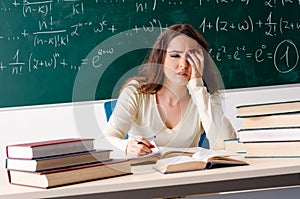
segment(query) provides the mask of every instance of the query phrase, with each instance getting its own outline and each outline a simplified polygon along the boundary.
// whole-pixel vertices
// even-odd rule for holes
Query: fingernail
[[[195,49],[191,49],[188,51],[190,54],[194,54],[195,53]]]

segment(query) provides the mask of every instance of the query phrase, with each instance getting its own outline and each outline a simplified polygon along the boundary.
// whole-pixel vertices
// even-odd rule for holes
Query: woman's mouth
[[[176,74],[182,77],[186,77],[185,78],[189,75],[185,72],[179,72]]]

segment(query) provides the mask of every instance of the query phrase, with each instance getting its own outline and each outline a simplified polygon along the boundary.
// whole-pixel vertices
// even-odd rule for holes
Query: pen
[[[145,138],[146,139],[149,141],[151,141],[156,138],[156,136],[153,136]],[[138,141],[137,144],[145,144],[141,141]],[[151,144],[150,148],[156,147],[155,146]]]
[[[155,136],[150,136],[152,137],[147,137],[144,139],[148,139],[146,140],[151,141],[157,137]],[[139,141],[138,144],[143,144],[143,142]]]

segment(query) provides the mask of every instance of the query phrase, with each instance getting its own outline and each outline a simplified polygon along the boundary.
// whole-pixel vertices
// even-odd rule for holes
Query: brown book
[[[263,158],[272,157],[300,157],[300,142],[295,141],[292,141],[288,142],[259,142],[245,143],[246,149],[246,156],[249,157],[265,157]]]
[[[300,112],[300,101],[299,100],[295,101],[288,101],[269,103],[256,104],[246,105],[236,106],[237,111],[237,115],[242,117],[247,116],[251,116],[266,115],[282,113],[287,113]]]
[[[6,151],[8,159],[9,158],[13,158],[32,159],[36,158],[53,156],[58,155],[68,154],[94,150],[94,142],[93,144],[94,139],[92,138],[65,138],[67,139],[50,140],[35,142],[25,143],[10,145],[6,146]]]
[[[242,128],[245,129],[264,128],[270,128],[287,127],[291,127],[300,126],[300,113],[289,113],[285,114],[277,114],[271,115],[255,116],[239,117],[242,121]]]
[[[31,172],[38,171],[47,170],[51,169],[64,167],[90,163],[104,161],[106,161],[110,159],[110,154],[111,150],[95,150],[93,151],[76,153],[56,156],[46,157],[47,158],[25,159],[21,159],[7,158],[6,161],[6,168],[10,170],[14,170],[33,171]]]
[[[129,161],[125,160],[113,160],[108,162],[98,163],[94,163],[63,168],[44,171],[38,172],[29,172],[12,170],[8,170],[9,182],[12,184],[28,186],[42,188],[48,188],[71,184],[88,181],[105,178],[118,176],[122,175],[131,174],[131,169]]]
[[[248,165],[243,156],[239,154],[233,152],[222,150],[211,150],[203,149],[196,153],[191,156],[178,156],[166,158],[161,159],[156,162],[154,169],[164,174],[171,173],[190,171],[208,169],[221,167],[236,166]]]

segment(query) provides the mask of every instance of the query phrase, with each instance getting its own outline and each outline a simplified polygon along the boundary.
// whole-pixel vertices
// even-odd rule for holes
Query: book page
[[[206,162],[200,161],[201,160],[196,160],[189,156],[178,156],[174,157],[164,158],[157,161],[153,168],[158,171],[162,173],[170,173],[187,171],[198,170],[204,169],[206,166]]]
[[[195,153],[200,151],[202,149],[199,147],[184,148],[172,147],[159,147],[159,152],[160,150],[161,156],[162,158],[178,156],[191,156]]]
[[[152,148],[152,152],[151,153],[140,156],[129,154],[127,155],[131,158],[139,158],[137,157],[144,158],[150,156],[158,156],[162,158],[178,156],[183,156],[183,155],[187,156],[191,156],[195,153],[201,150],[201,148],[199,147],[184,148],[174,147],[158,147],[155,142],[154,140],[150,141],[150,143],[156,147]]]
[[[229,151],[223,150],[213,150],[202,148],[199,149],[201,150],[193,154],[192,158],[196,159],[197,160],[201,160],[206,162],[210,159],[214,158],[215,157],[219,157],[220,160],[220,157],[224,157],[225,160],[226,158],[225,157],[239,156],[243,157],[243,156],[237,153]]]
[[[201,148],[199,147],[186,148],[168,147],[157,147],[156,143],[153,140],[149,142],[155,146],[154,148],[153,148],[151,153],[140,156],[129,154],[127,156],[130,160],[131,164],[137,164],[150,162],[155,162],[159,159],[166,158],[181,156],[190,156],[190,157],[195,153],[201,150]]]
[[[186,163],[192,161],[197,161],[192,158],[187,156],[179,156],[177,157],[173,157],[160,159],[159,162],[162,163],[162,164],[168,166],[166,165],[179,164]]]

